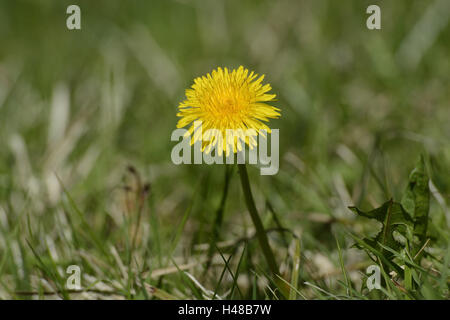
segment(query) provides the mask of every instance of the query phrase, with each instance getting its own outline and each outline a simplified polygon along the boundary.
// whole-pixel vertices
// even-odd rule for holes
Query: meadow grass
[[[365,25],[367,1],[242,1],[77,1],[82,11],[82,30],[70,31],[65,28],[66,7],[74,1],[5,1],[0,3],[0,299],[435,299],[449,299],[450,255],[450,192],[449,1],[382,1],[382,31],[368,31]],[[177,107],[192,79],[220,66],[236,67],[241,64],[266,76],[276,94],[282,118],[270,122],[272,128],[280,128],[280,170],[275,176],[261,176],[256,166],[247,166],[254,200],[280,269],[279,278],[271,276],[246,207],[237,165],[174,165],[170,158],[170,135],[177,122]],[[362,240],[379,232],[383,224],[357,215],[347,207],[354,206],[366,211],[379,207],[391,198],[399,203],[408,186],[409,176],[421,154],[429,177],[430,203],[426,240],[416,258],[409,248],[372,247]],[[366,268],[375,263],[381,266],[382,287],[378,290],[368,290]],[[71,264],[81,267],[81,291],[66,288],[67,269]]]

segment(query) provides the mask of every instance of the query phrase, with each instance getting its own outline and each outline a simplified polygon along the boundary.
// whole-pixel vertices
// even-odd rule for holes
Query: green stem
[[[245,198],[246,204],[254,225],[256,230],[256,235],[260,244],[262,250],[266,260],[273,275],[279,274],[279,270],[276,263],[274,256],[269,244],[268,239],[261,220],[258,214],[251,191],[247,170],[245,164],[238,164],[240,178]]]

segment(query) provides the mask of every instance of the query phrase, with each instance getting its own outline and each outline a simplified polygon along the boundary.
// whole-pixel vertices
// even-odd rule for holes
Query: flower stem
[[[245,164],[238,164],[240,178],[244,194],[247,207],[256,230],[256,235],[260,244],[262,250],[269,267],[274,276],[280,273],[276,263],[274,256],[268,241],[267,235],[265,231],[261,220],[258,214],[251,191],[247,170]]]

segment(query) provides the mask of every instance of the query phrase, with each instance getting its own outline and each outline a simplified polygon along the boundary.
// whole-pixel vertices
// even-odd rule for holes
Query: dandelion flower
[[[224,151],[228,157],[230,151],[236,153],[242,149],[242,144],[246,144],[252,149],[258,145],[255,138],[259,133],[261,129],[271,133],[270,129],[265,123],[271,118],[278,118],[280,109],[267,104],[275,99],[276,95],[268,92],[272,89],[270,84],[263,84],[264,75],[260,76],[241,66],[237,69],[230,71],[226,68],[218,68],[205,76],[196,78],[191,88],[186,90],[186,100],[180,103],[177,116],[182,118],[177,122],[177,128],[181,128],[191,124],[186,136],[192,136],[191,145],[201,139],[203,152],[209,153],[213,146],[221,156]],[[198,130],[198,126],[194,126],[195,121],[201,121],[202,130]],[[218,134],[212,135],[210,129],[216,130]],[[244,132],[251,132],[251,134],[244,134]]]

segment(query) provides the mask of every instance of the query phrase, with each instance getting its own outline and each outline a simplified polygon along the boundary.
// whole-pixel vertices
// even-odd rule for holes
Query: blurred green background
[[[171,243],[176,243],[173,256],[181,263],[202,260],[201,245],[208,243],[224,186],[224,165],[173,165],[170,159],[171,133],[175,128],[177,108],[192,80],[219,66],[236,69],[240,64],[265,76],[279,98],[276,104],[282,111],[282,118],[270,122],[271,128],[280,128],[280,172],[274,176],[260,176],[258,169],[250,168],[254,196],[267,227],[277,226],[273,214],[301,238],[303,255],[311,267],[302,269],[302,279],[342,291],[328,271],[339,266],[335,236],[346,251],[346,265],[353,266],[367,257],[349,247],[353,241],[344,234],[349,229],[359,234],[375,232],[373,224],[356,218],[346,207],[354,204],[369,210],[393,196],[397,200],[404,191],[409,173],[421,153],[425,155],[431,180],[435,189],[430,216],[436,228],[447,229],[449,221],[450,181],[449,17],[450,2],[445,0],[425,1],[311,1],[286,0],[270,1],[231,0],[227,1],[186,0],[170,1],[1,1],[0,6],[0,297],[11,297],[14,290],[32,290],[43,285],[42,271],[26,240],[41,255],[45,265],[53,265],[59,271],[70,263],[81,264],[85,272],[98,279],[122,279],[116,258],[127,260],[130,230],[136,222],[139,226],[135,259],[155,269],[168,267]],[[251,230],[238,179],[233,174],[219,239],[232,241],[246,235]],[[382,30],[368,30],[366,8],[371,4],[380,4]],[[135,176],[151,185],[139,219],[135,213],[140,202],[131,202],[139,186]],[[81,30],[68,30],[66,9],[72,3],[81,7]],[[189,296],[174,279],[148,280],[177,296]],[[206,274],[199,268],[190,271],[207,286],[220,275],[221,267]],[[281,237],[273,235],[274,246],[281,261],[288,250]],[[82,215],[78,217],[64,195],[64,185]],[[88,230],[86,224],[100,243],[76,233]],[[242,276],[242,291],[251,283],[251,272]],[[256,264],[261,254],[254,243],[250,248]],[[187,209],[192,206],[186,225],[181,224]],[[356,271],[352,276],[355,282],[362,278]],[[318,293],[306,292],[307,297],[316,298]]]

